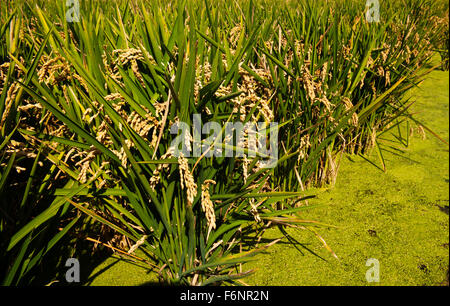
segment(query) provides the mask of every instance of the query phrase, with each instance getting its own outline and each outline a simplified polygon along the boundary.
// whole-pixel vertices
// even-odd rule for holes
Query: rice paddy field
[[[129,285],[378,286],[448,286],[449,243],[449,10],[447,1],[406,0],[390,1],[338,0],[334,1],[196,0],[81,0],[77,1],[21,0],[0,2],[0,280],[3,286]]]

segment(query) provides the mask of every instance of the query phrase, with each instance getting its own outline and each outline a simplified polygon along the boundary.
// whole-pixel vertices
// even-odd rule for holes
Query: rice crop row
[[[157,1],[81,1],[79,22],[67,22],[65,1],[7,1],[0,4],[0,118],[1,205],[0,209],[1,261],[0,277],[5,285],[36,283],[36,273],[51,250],[65,247],[61,242],[69,235],[121,252],[152,267],[165,283],[199,285],[236,282],[252,271],[241,271],[238,265],[278,240],[243,251],[243,237],[251,233],[259,237],[268,226],[294,227],[311,232],[336,257],[315,227],[327,225],[315,220],[303,220],[301,210],[313,208],[304,203],[311,194],[307,187],[333,183],[338,173],[339,160],[343,153],[360,154],[377,147],[377,135],[400,124],[421,124],[408,112],[411,102],[403,99],[404,93],[417,84],[434,68],[426,66],[433,54],[448,42],[441,32],[448,31],[448,5],[423,0],[381,1],[381,21],[367,21],[365,4],[361,1],[269,1],[259,0],[211,1],[189,0]],[[192,114],[199,114],[202,122],[278,123],[278,160],[275,168],[263,168],[261,156],[249,157],[249,144],[242,144],[246,152],[242,157],[175,156],[170,144],[173,138],[169,128],[176,122],[192,123]],[[202,142],[205,146],[225,148],[225,143]],[[141,258],[134,253],[138,247],[148,258]],[[233,152],[239,151],[239,145],[230,145]]]

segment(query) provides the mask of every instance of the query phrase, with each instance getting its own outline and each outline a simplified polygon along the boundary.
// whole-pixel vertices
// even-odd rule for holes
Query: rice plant
[[[276,5],[268,1],[239,0],[234,2],[189,0],[157,1],[80,1],[80,22],[67,22],[65,2],[35,1],[2,2],[0,9],[0,48],[1,180],[1,275],[4,285],[33,283],[36,270],[51,249],[65,247],[59,243],[66,235],[78,234],[77,238],[101,245],[143,262],[159,274],[162,281],[169,284],[202,285],[240,282],[250,271],[241,271],[238,265],[279,240],[243,252],[242,237],[251,232],[258,236],[270,225],[297,227],[311,232],[336,256],[315,228],[327,224],[301,218],[301,210],[311,208],[303,203],[311,194],[306,187],[333,182],[338,172],[339,159],[343,152],[360,153],[377,146],[377,135],[406,116],[410,104],[402,98],[404,93],[419,82],[428,72],[422,68],[433,54],[433,46],[442,41],[443,23],[437,22],[431,1],[412,0],[400,8],[394,3],[382,2],[383,16],[379,23],[366,21],[364,4],[359,1],[285,1]],[[250,157],[250,144],[200,140],[207,151],[220,149],[246,153],[229,157],[175,155],[170,127],[175,123],[193,124],[192,114],[198,114],[201,122],[216,122],[223,126],[228,122],[279,122],[277,167],[263,168],[263,156]],[[138,247],[147,255],[145,259],[134,254]],[[216,139],[226,132],[222,129]]]

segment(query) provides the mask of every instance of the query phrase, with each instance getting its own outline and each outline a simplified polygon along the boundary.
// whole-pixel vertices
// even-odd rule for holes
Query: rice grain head
[[[179,166],[180,180],[182,189],[186,188],[187,192],[187,198],[188,206],[192,206],[193,202],[194,199],[197,194],[197,185],[194,180],[192,173],[191,173],[189,168],[188,161],[184,156],[182,152],[179,152],[178,162]]]
[[[214,205],[212,201],[211,200],[209,190],[210,184],[215,184],[217,183],[213,180],[205,180],[202,186],[201,202],[202,210],[205,214],[207,220],[208,228],[208,232],[207,237],[208,237],[211,230],[216,228],[216,219],[214,209]]]

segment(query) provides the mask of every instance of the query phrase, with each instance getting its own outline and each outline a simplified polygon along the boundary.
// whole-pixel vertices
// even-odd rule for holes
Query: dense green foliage
[[[0,7],[0,42],[1,85],[0,108],[1,208],[0,275],[4,285],[36,283],[36,271],[51,249],[64,248],[60,242],[68,235],[118,250],[156,268],[162,280],[171,283],[206,285],[221,282],[234,282],[245,275],[236,266],[261,249],[239,252],[242,234],[262,231],[270,224],[297,227],[311,232],[322,240],[314,227],[321,223],[302,219],[298,213],[306,207],[298,204],[308,196],[307,186],[333,182],[338,170],[338,158],[342,152],[358,153],[377,146],[377,134],[405,120],[418,123],[408,112],[409,102],[401,97],[430,71],[422,68],[442,40],[441,32],[447,26],[434,2],[417,0],[393,2],[381,1],[381,22],[366,22],[364,4],[359,1],[290,1],[273,4],[267,1],[99,1],[81,1],[80,22],[67,22],[65,1],[3,1]],[[200,114],[202,122],[279,122],[278,162],[276,168],[262,168],[261,161],[265,156],[175,158],[169,148],[173,137],[168,129],[175,122],[191,123],[193,114]],[[132,255],[138,246],[152,261]],[[203,140],[204,145],[226,147],[225,143],[211,143]],[[232,151],[238,151],[238,145],[231,145]]]

